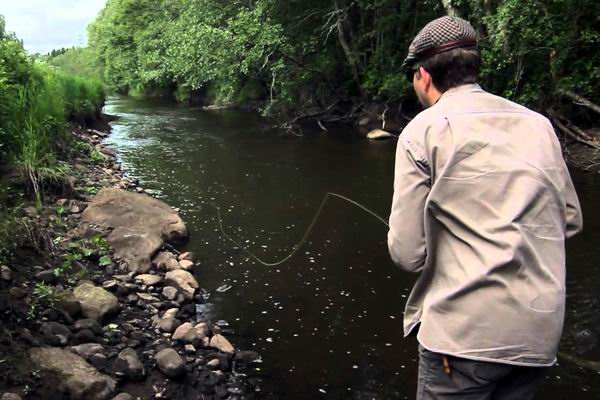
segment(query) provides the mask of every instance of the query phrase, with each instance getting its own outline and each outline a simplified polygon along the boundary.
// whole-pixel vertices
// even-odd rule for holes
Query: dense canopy
[[[480,34],[484,65],[482,83],[490,90],[538,108],[546,107],[560,87],[597,100],[600,87],[599,17],[600,3],[594,0],[287,0],[108,0],[107,5],[89,29],[90,45],[101,67],[104,80],[109,87],[121,92],[150,93],[157,90],[176,93],[180,100],[199,95],[217,103],[238,104],[260,99],[270,112],[286,112],[308,107],[324,107],[337,99],[359,98],[382,102],[397,101],[407,95],[409,87],[400,70],[400,65],[412,38],[427,21],[445,14],[459,15],[470,20]]]

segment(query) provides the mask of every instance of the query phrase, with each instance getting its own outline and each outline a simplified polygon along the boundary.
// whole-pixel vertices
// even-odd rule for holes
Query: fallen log
[[[559,89],[558,93],[572,100],[575,104],[580,105],[586,107],[595,112],[600,114],[600,106],[594,103],[580,95],[568,90],[564,89]]]
[[[588,139],[586,137],[575,131],[574,131],[561,122],[557,115],[552,111],[548,109],[548,114],[554,126],[569,137],[581,143],[596,149],[600,149],[600,145],[599,145]]]

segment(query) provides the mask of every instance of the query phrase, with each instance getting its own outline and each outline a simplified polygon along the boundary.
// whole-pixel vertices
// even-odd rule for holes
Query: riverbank
[[[23,229],[22,240],[2,267],[0,285],[2,332],[0,343],[0,392],[7,398],[46,399],[50,398],[95,399],[162,398],[250,398],[259,390],[257,381],[244,377],[244,366],[261,361],[257,352],[236,350],[226,338],[229,329],[225,321],[206,321],[200,310],[210,293],[200,287],[192,272],[201,267],[195,263],[193,255],[182,251],[188,232],[177,211],[145,194],[136,182],[130,180],[117,162],[115,150],[104,146],[102,142],[110,133],[106,130],[74,128],[72,132],[75,151],[63,162],[70,166],[69,187],[53,192],[44,193],[44,202],[37,208],[32,201],[15,210],[16,226]]]

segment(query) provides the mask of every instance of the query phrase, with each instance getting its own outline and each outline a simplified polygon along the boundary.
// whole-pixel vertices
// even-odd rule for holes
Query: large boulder
[[[106,375],[102,374],[84,360],[82,357],[67,350],[58,348],[33,348],[29,350],[29,356],[36,368],[52,376],[58,391],[67,394],[72,400],[102,400],[109,399],[114,391],[116,386],[116,381]]]
[[[134,230],[156,234],[167,242],[174,243],[186,239],[188,235],[184,222],[172,208],[163,202],[143,194],[133,193],[115,188],[105,188],[97,194],[82,215],[82,220],[108,228],[127,227]]]
[[[98,321],[105,321],[114,315],[119,311],[119,304],[118,300],[114,295],[102,288],[94,286],[92,283],[84,282],[75,288],[72,295],[80,302],[82,313],[84,317],[94,319]]]
[[[151,267],[151,260],[165,242],[176,244],[186,239],[188,234],[185,224],[176,212],[165,203],[144,194],[133,193],[115,188],[107,188],[100,191],[85,210],[81,217],[83,221],[113,230],[107,239],[114,249],[117,256],[127,262],[131,271],[138,273],[146,273]]]
[[[139,274],[145,274],[151,269],[152,265],[151,260],[164,244],[163,239],[157,234],[150,232],[146,232],[126,227],[117,227],[108,235],[107,240],[114,250],[116,256],[127,263],[130,271]]]

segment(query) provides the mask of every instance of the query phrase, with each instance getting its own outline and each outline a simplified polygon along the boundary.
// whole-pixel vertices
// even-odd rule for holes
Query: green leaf
[[[100,266],[104,267],[112,265],[112,261],[110,257],[111,256],[105,255],[99,258],[99,266]]]

